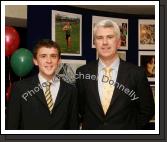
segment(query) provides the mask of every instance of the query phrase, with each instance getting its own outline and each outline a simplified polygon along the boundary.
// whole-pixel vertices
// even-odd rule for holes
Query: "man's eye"
[[[97,39],[102,39],[104,37],[99,36],[97,37],[95,38]]]
[[[108,36],[109,39],[113,38],[113,36]]]
[[[45,55],[40,55],[41,58],[45,58],[47,56]]]
[[[57,55],[51,55],[51,57],[56,58],[57,58]]]

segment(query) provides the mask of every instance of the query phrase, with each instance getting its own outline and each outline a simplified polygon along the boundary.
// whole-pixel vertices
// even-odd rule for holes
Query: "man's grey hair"
[[[117,38],[120,39],[120,29],[117,23],[109,19],[104,19],[106,20],[102,20],[95,24],[93,30],[93,39],[95,39],[97,28],[100,27],[108,28],[112,27],[114,30],[114,32]]]

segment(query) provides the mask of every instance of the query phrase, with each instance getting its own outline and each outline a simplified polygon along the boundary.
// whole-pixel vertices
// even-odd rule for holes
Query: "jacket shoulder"
[[[72,83],[67,82],[61,78],[60,81],[61,83],[60,84],[66,88],[71,90],[75,90],[76,88],[75,84],[70,84]]]
[[[96,60],[94,61],[92,61],[86,64],[86,65],[81,66],[77,69],[77,73],[79,71],[83,71],[90,70],[98,65],[98,61]]]
[[[18,86],[29,85],[33,83],[35,81],[33,80],[38,80],[38,76],[36,75],[34,76],[33,76],[26,78],[25,79],[14,82],[14,84],[12,85]]]
[[[138,75],[145,74],[145,69],[142,67],[136,65],[132,63],[124,61],[121,61],[120,64],[120,68],[124,70],[126,70],[127,74],[129,72],[130,73],[134,73],[132,74]]]

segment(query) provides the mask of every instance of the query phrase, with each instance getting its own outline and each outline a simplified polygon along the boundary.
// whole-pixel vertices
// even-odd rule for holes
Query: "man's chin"
[[[54,72],[49,72],[49,71],[45,73],[47,76],[52,76],[56,73]]]
[[[103,54],[100,56],[99,57],[105,58],[109,58],[113,56],[110,54]]]

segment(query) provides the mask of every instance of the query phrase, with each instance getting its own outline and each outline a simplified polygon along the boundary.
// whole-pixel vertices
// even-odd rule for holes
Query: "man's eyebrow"
[[[48,55],[53,55],[58,56],[58,53],[53,53],[49,54],[43,53],[41,54],[39,54],[39,56]]]
[[[43,54],[38,54],[41,55],[46,55],[46,53],[41,53]]]

